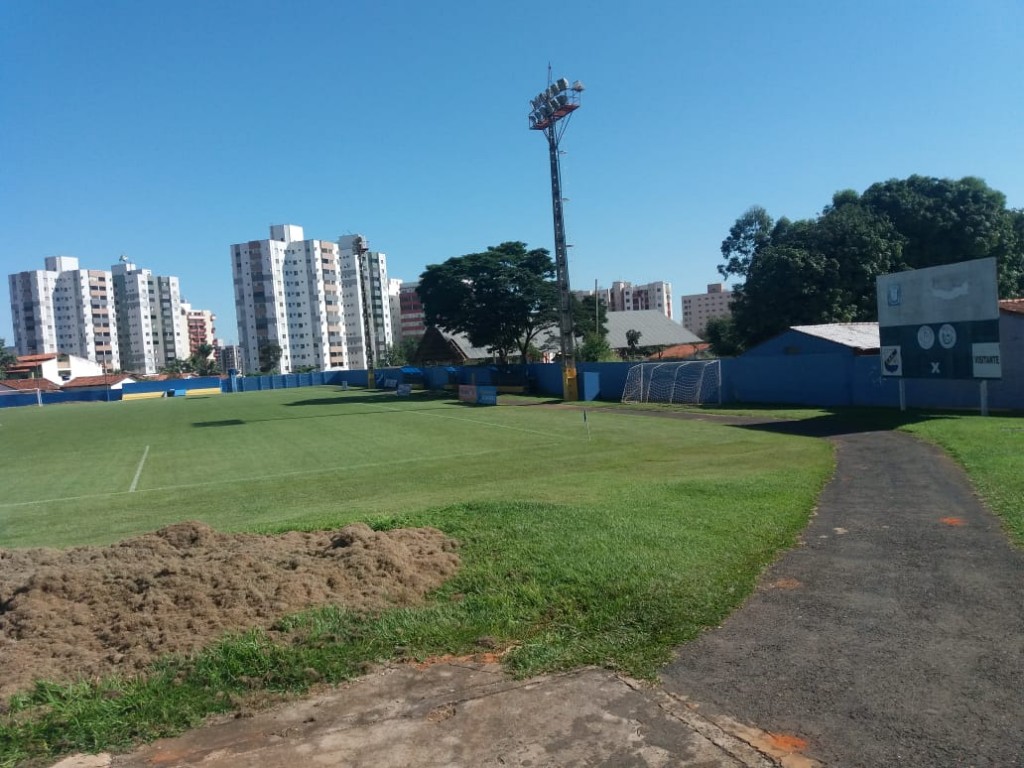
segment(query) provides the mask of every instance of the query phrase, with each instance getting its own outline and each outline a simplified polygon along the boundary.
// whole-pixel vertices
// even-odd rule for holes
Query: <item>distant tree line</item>
[[[719,355],[736,354],[798,324],[867,321],[877,320],[875,280],[881,274],[989,257],[997,259],[1000,297],[1024,295],[1024,210],[1006,208],[1005,196],[978,178],[942,179],[914,175],[873,184],[861,194],[849,189],[838,192],[816,218],[792,221],[785,217],[775,220],[760,206],[751,207],[739,217],[720,247],[724,260],[718,269],[723,277],[742,280],[733,288],[732,317],[709,322],[706,335]]]

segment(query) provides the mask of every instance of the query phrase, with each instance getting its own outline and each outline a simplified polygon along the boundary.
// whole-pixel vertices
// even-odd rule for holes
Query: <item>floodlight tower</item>
[[[542,132],[548,139],[554,226],[556,276],[559,293],[559,313],[560,347],[563,370],[563,396],[565,400],[578,400],[578,390],[576,377],[571,293],[570,288],[560,175],[560,160],[559,143],[568,123],[567,119],[580,105],[580,95],[585,88],[578,79],[571,85],[565,77],[551,83],[549,69],[549,86],[531,101],[531,111],[529,115],[530,129]]]
[[[358,272],[361,297],[364,338],[364,353],[367,372],[367,389],[375,389],[374,348],[375,341],[372,311],[368,290],[369,250],[366,240],[360,234],[353,239],[352,248],[355,262]]]

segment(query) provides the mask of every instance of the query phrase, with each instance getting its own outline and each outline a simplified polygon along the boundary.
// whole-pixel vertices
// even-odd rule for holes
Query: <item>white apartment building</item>
[[[338,245],[328,241],[304,239],[302,227],[294,225],[272,225],[269,239],[231,245],[231,255],[239,342],[243,355],[243,369],[257,373],[261,368],[261,351],[276,344],[281,353],[277,367],[283,374],[308,365],[319,370],[350,367],[352,357],[348,345],[349,302],[358,301],[358,295],[350,296],[343,284],[343,267]]]
[[[100,364],[109,371],[121,368],[112,275],[109,271],[80,269],[78,259],[65,256],[45,258],[45,269],[21,272],[9,275],[10,298],[16,348],[19,355],[30,355],[54,353],[75,355]]]
[[[111,269],[117,313],[117,332],[121,356],[121,369],[138,374],[155,374],[175,360],[185,360],[190,354],[187,328],[181,306],[180,285],[177,277],[153,275],[149,269],[140,269],[124,255]]]
[[[574,290],[573,293],[579,298],[596,295],[600,301],[604,303],[608,312],[653,310],[657,310],[670,319],[673,318],[671,288],[671,283],[660,281],[637,286],[625,281],[614,281],[610,289],[596,287],[592,290]]]
[[[714,318],[731,316],[730,303],[733,295],[726,287],[724,283],[713,283],[707,285],[707,293],[682,296],[682,311],[683,315],[682,324],[696,335],[703,338],[709,320]]]
[[[403,339],[401,317],[401,294],[403,282],[401,279],[391,278],[388,282],[388,294],[390,311],[392,335],[392,344],[397,345],[401,343]]]
[[[371,329],[370,334],[373,340],[374,360],[380,360],[385,351],[395,343],[391,314],[390,288],[386,263],[386,253],[366,251],[364,261],[364,282],[360,282],[354,247],[355,240],[362,235],[350,235],[339,238],[338,243],[341,250],[343,291],[345,296],[356,300],[345,305],[346,326],[348,330],[347,344],[353,368],[366,368],[362,308],[362,302],[366,302],[370,310]],[[363,296],[362,284],[365,284],[367,296]]]
[[[672,308],[671,287],[670,283],[660,281],[634,286],[631,282],[615,281],[607,292],[608,300],[607,306],[610,312],[621,311],[657,310],[670,319],[672,318]]]

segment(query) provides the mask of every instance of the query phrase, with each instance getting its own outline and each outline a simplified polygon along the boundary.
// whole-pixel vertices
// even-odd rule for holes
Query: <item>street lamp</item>
[[[580,105],[580,95],[585,87],[577,80],[571,85],[565,77],[551,83],[549,69],[549,86],[530,101],[529,125],[531,130],[541,131],[548,139],[554,227],[556,276],[559,293],[559,315],[560,347],[563,369],[563,399],[573,401],[578,399],[578,389],[576,376],[572,311],[572,297],[570,289],[563,209],[564,200],[561,193],[559,142],[567,126],[567,119]]]

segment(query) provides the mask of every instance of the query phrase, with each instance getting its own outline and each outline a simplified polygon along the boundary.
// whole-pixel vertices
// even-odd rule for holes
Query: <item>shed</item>
[[[802,355],[831,354],[877,355],[879,348],[879,331],[877,322],[859,322],[793,326],[783,333],[748,350],[743,356]]]

